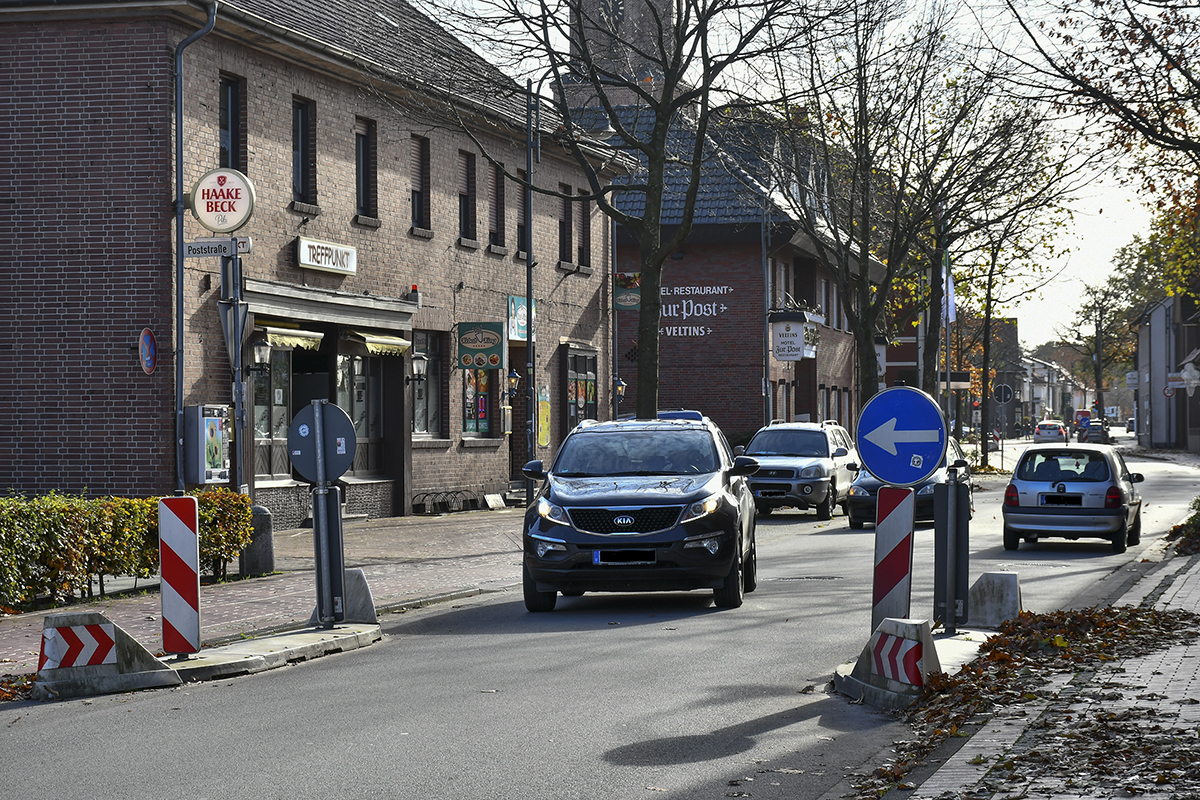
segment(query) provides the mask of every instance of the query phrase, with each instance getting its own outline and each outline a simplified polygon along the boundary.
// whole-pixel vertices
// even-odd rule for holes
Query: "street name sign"
[[[894,387],[874,395],[861,410],[857,427],[856,444],[863,466],[881,482],[894,486],[912,486],[926,479],[938,469],[944,459],[947,445],[947,433],[943,415],[933,398],[924,392],[910,387]]]
[[[232,257],[237,252],[232,238],[200,240],[184,243],[184,258],[208,257]]]

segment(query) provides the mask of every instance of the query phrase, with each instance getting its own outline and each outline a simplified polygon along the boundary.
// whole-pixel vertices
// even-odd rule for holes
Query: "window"
[[[476,159],[475,154],[459,151],[459,190],[458,194],[459,206],[459,237],[464,240],[476,241]]]
[[[830,298],[830,284],[829,280],[825,278],[820,278],[820,295],[818,300],[821,314],[825,317],[825,325],[832,325]]]
[[[490,200],[489,215],[489,245],[500,247],[505,246],[505,187],[503,170],[500,165],[492,163],[489,175],[489,196]]]
[[[253,374],[254,466],[254,475],[266,479],[287,479],[291,473],[291,466],[287,451],[287,439],[289,422],[292,417],[290,412],[291,394],[291,349],[272,348],[268,372]]]
[[[580,208],[580,215],[578,253],[575,263],[580,266],[587,267],[591,266],[591,245],[592,203],[591,199],[581,199],[579,204]],[[579,194],[585,198],[589,193],[580,189]]]
[[[358,119],[355,125],[356,191],[356,215],[373,219],[378,217],[376,175],[376,136],[375,121]]]
[[[566,408],[563,416],[568,433],[583,419],[597,419],[596,383],[597,367],[597,354],[593,352],[581,351],[570,347],[567,351]]]
[[[244,107],[244,82],[239,78],[222,76],[219,82],[219,167],[246,171],[245,154]]]
[[[293,200],[301,203],[316,204],[315,182],[315,169],[316,163],[315,145],[314,104],[304,99],[294,98],[293,102],[292,129],[292,166]]]
[[[517,214],[517,245],[518,251],[527,255],[529,251],[529,226],[527,218],[532,198],[531,190],[527,183],[527,173],[523,170],[518,172],[518,178],[521,183],[521,202]]]
[[[413,136],[411,153],[412,207],[412,224],[415,229],[431,230],[430,211],[430,139],[423,137]]]
[[[382,450],[383,440],[382,417],[382,358],[377,356],[355,356],[339,354],[337,358],[336,404],[349,415],[355,430],[357,444],[354,461],[351,472],[361,474],[378,473],[382,471]]]
[[[443,422],[443,334],[432,331],[413,331],[413,355],[423,354],[428,358],[426,380],[412,383],[412,427],[414,435],[419,438],[442,438],[445,434]]]
[[[838,301],[838,288],[836,282],[830,280],[829,285],[830,300],[829,315],[828,321],[832,328],[838,329],[842,328],[841,323],[840,305]]]
[[[574,254],[573,252],[572,231],[573,226],[572,213],[571,187],[560,183],[559,191],[563,196],[560,203],[559,228],[559,251],[558,258],[559,262],[573,263]]]
[[[462,429],[464,434],[486,437],[491,435],[492,427],[493,391],[495,387],[491,378],[493,371],[485,369],[467,369],[463,371],[463,424]]]

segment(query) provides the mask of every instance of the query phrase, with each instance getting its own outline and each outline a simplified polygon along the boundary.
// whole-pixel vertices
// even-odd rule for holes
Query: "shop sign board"
[[[356,274],[356,248],[325,241],[297,237],[296,252],[298,267],[347,275]]]
[[[772,334],[772,348],[775,359],[782,361],[796,361],[815,358],[820,340],[820,333],[818,325],[824,322],[823,316],[801,311],[771,312],[770,319]]]
[[[526,296],[508,296],[508,341],[527,341],[528,335],[528,318]],[[534,341],[536,344],[536,299],[533,300]]]
[[[501,369],[505,362],[505,324],[501,322],[460,322],[455,325],[456,354],[455,367],[465,369]]]
[[[254,188],[248,177],[236,170],[225,168],[210,170],[195,183],[189,199],[193,215],[205,228],[216,233],[230,233],[244,226],[253,215],[255,200]]]

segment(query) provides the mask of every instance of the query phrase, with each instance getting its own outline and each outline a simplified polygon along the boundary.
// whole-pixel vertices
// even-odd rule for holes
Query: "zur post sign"
[[[254,188],[248,177],[234,169],[220,168],[209,171],[194,184],[190,199],[192,213],[202,226],[215,233],[231,233],[245,225],[253,214],[255,199]]]

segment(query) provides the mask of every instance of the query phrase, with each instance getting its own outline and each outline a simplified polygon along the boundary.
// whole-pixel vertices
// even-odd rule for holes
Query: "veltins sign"
[[[194,185],[190,198],[190,203],[193,214],[204,227],[216,233],[230,233],[239,229],[248,222],[254,211],[255,195],[254,188],[248,177],[236,170],[225,168],[219,168],[206,173]]]
[[[818,324],[824,321],[822,317],[801,312],[785,312],[771,315],[771,323],[774,358],[783,361],[797,361],[816,357],[820,336]]]
[[[460,322],[455,325],[455,338],[457,342],[455,367],[465,369],[475,368],[482,369],[498,369],[504,366],[505,322]]]

